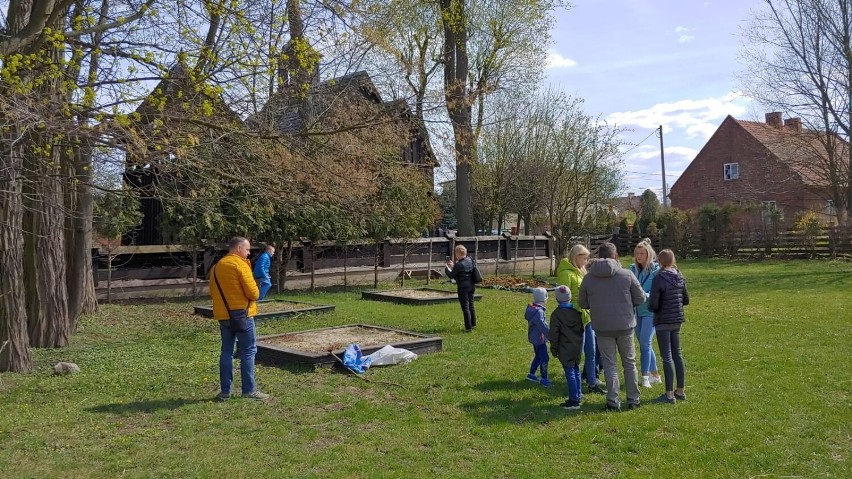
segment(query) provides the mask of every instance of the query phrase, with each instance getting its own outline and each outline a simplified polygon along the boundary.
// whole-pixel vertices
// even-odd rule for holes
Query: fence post
[[[837,255],[837,231],[835,226],[831,224],[829,231],[829,255],[831,259],[836,259]]]
[[[532,276],[535,277],[536,273],[536,258],[537,254],[536,247],[536,237],[537,236],[533,235],[533,259]]]
[[[474,255],[474,259],[478,259],[478,236],[475,236],[475,242]]]
[[[313,251],[313,242],[304,239],[301,241],[302,245],[302,252],[303,272],[307,271],[309,272],[313,270],[313,260],[314,256]]]
[[[390,239],[385,239],[382,244],[382,267],[391,267],[391,243]]]
[[[499,262],[501,258],[502,253],[501,244],[501,235],[498,235],[497,238],[496,250],[495,261],[495,276],[499,276]]]
[[[430,285],[431,281],[432,265],[433,243],[432,237],[429,238],[429,243],[427,268],[427,272],[426,285]]]
[[[513,259],[513,276],[516,276],[516,270],[518,257],[519,247],[519,235],[520,237],[519,233],[516,237],[515,251]]]

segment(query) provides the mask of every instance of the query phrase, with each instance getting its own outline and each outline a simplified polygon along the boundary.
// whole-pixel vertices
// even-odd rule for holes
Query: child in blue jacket
[[[528,340],[533,345],[534,355],[530,368],[530,372],[526,377],[527,380],[539,383],[544,387],[550,387],[550,382],[548,378],[548,366],[549,358],[547,344],[549,333],[549,329],[546,318],[546,304],[548,297],[547,290],[543,288],[535,288],[533,291],[533,303],[527,305],[525,313],[525,318],[528,323]],[[540,370],[541,378],[535,375],[537,369]]]

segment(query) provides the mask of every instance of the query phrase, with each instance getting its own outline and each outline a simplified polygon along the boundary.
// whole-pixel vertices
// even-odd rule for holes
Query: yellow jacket
[[[211,269],[209,287],[213,305],[214,318],[221,321],[229,319],[228,311],[216,284],[216,278],[226,298],[231,310],[245,309],[247,304],[251,301],[247,317],[254,317],[257,313],[256,301],[259,297],[259,290],[253,277],[250,262],[235,254],[230,253],[225,256]]]
[[[563,258],[558,265],[556,272],[557,280],[560,285],[568,286],[571,292],[573,308],[581,313],[582,319],[584,325],[590,323],[590,314],[588,309],[580,308],[578,303],[579,299],[579,289],[584,275],[580,271],[577,267],[568,260],[568,258]]]

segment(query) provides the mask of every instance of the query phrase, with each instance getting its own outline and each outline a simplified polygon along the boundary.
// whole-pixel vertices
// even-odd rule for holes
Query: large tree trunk
[[[0,157],[0,185],[0,202],[3,206],[0,210],[0,371],[28,372],[33,368],[33,363],[30,355],[24,292],[23,265],[24,238],[22,233],[23,201],[21,176],[23,167],[20,148],[14,144],[17,132],[14,128],[3,137],[3,153]]]
[[[471,185],[471,167],[474,160],[471,100],[467,87],[469,68],[467,46],[467,38],[465,4],[464,0],[441,0],[440,5],[444,30],[444,45],[443,49],[444,69],[444,81],[446,105],[454,133],[454,147],[456,163],[456,212],[459,236],[474,236],[474,229]]]
[[[82,314],[91,314],[97,310],[97,303],[93,273],[91,249],[92,244],[93,198],[91,188],[91,152],[75,147],[69,166],[73,180],[67,184],[66,207],[70,213],[66,219],[66,229],[65,233],[67,266],[66,271],[66,282],[68,290],[68,303],[69,331],[72,335],[76,330],[77,321]]]
[[[97,302],[91,255],[93,208],[93,197],[91,188],[92,174],[92,150],[90,140],[84,133],[89,124],[89,117],[82,115],[78,119],[83,134],[72,136],[71,153],[62,155],[66,163],[65,167],[69,180],[65,186],[66,194],[66,209],[69,213],[66,217],[66,281],[68,292],[69,333],[73,334],[76,330],[77,321],[82,314],[91,314],[97,310]],[[68,66],[66,76],[70,78],[79,78],[85,53],[82,49],[75,48]],[[90,49],[89,69],[86,79],[91,82],[96,81],[100,55],[97,47]],[[75,0],[71,18],[78,18],[83,15],[86,7],[83,0]],[[101,6],[99,24],[103,24],[106,20],[110,1],[102,1]],[[93,44],[100,45],[103,33],[95,33]],[[72,91],[68,90],[65,97],[67,103],[73,101]],[[84,107],[92,107],[93,98],[84,101]]]
[[[24,242],[23,231],[23,145],[19,142],[26,132],[12,125],[8,130],[2,132],[2,152],[0,156],[0,233],[0,371],[28,372],[34,367],[29,348],[23,267]],[[10,1],[7,12],[7,19],[11,35],[20,31],[29,23],[32,0]],[[19,118],[11,118],[7,112],[12,112],[16,98],[0,87],[0,115],[4,124],[19,125],[24,122]]]
[[[26,164],[31,185],[27,189],[32,191],[25,217],[25,246],[24,271],[26,291],[29,338],[32,347],[61,347],[67,345],[69,334],[68,300],[66,284],[64,221],[63,206],[64,201],[60,167],[59,146],[48,146],[51,152],[50,160],[37,157],[35,152],[28,152]],[[32,139],[40,147],[53,144],[52,135],[35,135]]]
[[[24,269],[28,317],[29,340],[32,347],[62,347],[67,345],[70,327],[66,278],[64,190],[61,152],[64,146],[51,128],[61,127],[66,120],[62,115],[62,106],[66,101],[61,77],[55,75],[36,88],[33,106],[44,109],[41,116],[47,121],[47,127],[38,133],[24,137],[30,146],[25,151],[25,187],[33,192],[28,197],[29,208],[25,213],[25,248]],[[61,61],[63,53],[49,42],[41,52],[56,63]],[[51,26],[55,31],[63,31],[65,14],[61,14]]]

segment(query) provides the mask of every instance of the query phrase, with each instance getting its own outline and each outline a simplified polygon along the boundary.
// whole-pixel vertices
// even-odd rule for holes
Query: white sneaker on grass
[[[641,386],[643,387],[650,388],[651,386],[649,376],[642,376]]]

